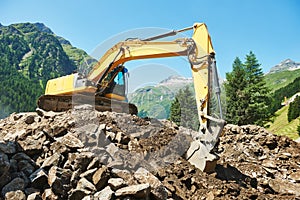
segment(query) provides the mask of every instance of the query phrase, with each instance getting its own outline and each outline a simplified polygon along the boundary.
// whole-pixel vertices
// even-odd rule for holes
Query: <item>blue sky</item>
[[[264,72],[268,72],[270,68],[287,58],[300,62],[300,1],[296,0],[212,0],[204,1],[200,0],[170,1],[155,0],[149,1],[136,0],[124,1],[82,0],[51,0],[46,1],[34,0],[0,0],[0,23],[4,25],[22,22],[42,22],[58,35],[68,39],[75,46],[82,49],[91,54],[97,46],[112,36],[135,28],[156,27],[171,29],[178,29],[189,26],[196,22],[205,22],[208,27],[216,53],[217,63],[221,76],[225,78],[225,73],[231,71],[233,61],[237,56],[244,60],[245,56],[251,50],[255,53],[262,66]]]

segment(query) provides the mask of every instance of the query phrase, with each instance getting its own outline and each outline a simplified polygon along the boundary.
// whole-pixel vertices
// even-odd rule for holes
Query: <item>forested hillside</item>
[[[47,80],[57,77],[72,73],[75,70],[81,66],[84,60],[93,61],[85,52],[71,46],[70,42],[61,37],[57,36],[47,27],[41,23],[20,23],[7,26],[0,25],[0,71],[1,69],[0,80],[0,118],[2,118],[13,112],[31,111],[35,109],[37,99],[44,91]]]

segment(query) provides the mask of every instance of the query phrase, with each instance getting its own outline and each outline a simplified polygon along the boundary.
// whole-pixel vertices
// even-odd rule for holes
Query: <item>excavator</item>
[[[169,32],[144,39],[127,39],[116,44],[107,51],[94,66],[87,76],[84,76],[79,73],[75,73],[65,76],[49,80],[46,85],[45,94],[38,99],[38,108],[48,111],[63,111],[68,110],[79,104],[90,104],[94,105],[96,110],[105,111],[123,112],[137,115],[138,111],[136,106],[127,102],[127,69],[123,66],[127,62],[133,60],[184,56],[188,59],[193,78],[198,116],[200,124],[199,133],[194,139],[185,155],[187,160],[201,170],[209,172],[213,169],[216,163],[217,156],[212,152],[217,143],[225,123],[222,114],[220,95],[220,88],[215,59],[215,54],[206,24],[202,23],[196,23],[192,26],[178,30],[173,30]],[[193,30],[192,38],[179,38],[171,41],[159,40],[189,30]]]

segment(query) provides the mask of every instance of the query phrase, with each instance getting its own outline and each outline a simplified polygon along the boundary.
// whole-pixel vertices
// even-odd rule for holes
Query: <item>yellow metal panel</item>
[[[45,92],[46,95],[66,95],[80,93],[95,93],[96,89],[95,87],[89,86],[85,86],[77,88],[74,87],[75,75],[76,74],[72,74],[70,75],[69,75],[61,77],[54,79],[48,81],[47,84]]]
[[[110,94],[105,94],[105,97],[112,99],[120,100],[121,101],[125,101],[126,98],[124,96],[116,95],[118,94],[108,93]]]
[[[194,26],[194,33],[192,38],[196,42],[197,48],[197,58],[202,58],[202,63],[193,65],[192,74],[193,76],[195,93],[197,104],[199,120],[204,125],[206,125],[206,119],[202,119],[201,116],[201,112],[208,114],[208,107],[207,103],[209,96],[209,84],[208,80],[209,78],[208,59],[208,55],[214,52],[210,36],[207,29],[206,25],[203,23],[195,23]]]
[[[67,93],[68,91],[72,91],[74,88],[74,74],[69,75],[65,76],[50,80],[47,83],[46,90],[45,94],[48,95],[57,95]]]
[[[94,82],[97,82],[103,74],[106,69],[107,69],[111,62],[114,62],[112,69],[120,64],[121,64],[130,60],[144,59],[151,58],[158,58],[176,56],[186,55],[186,44],[179,44],[175,41],[167,42],[147,42],[138,40],[136,41],[131,41],[121,42],[117,44],[107,51],[102,57],[99,61],[94,67],[88,76],[88,79]]]

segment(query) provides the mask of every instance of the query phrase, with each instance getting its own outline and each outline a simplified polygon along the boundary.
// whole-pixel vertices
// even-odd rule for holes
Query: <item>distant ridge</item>
[[[295,70],[300,69],[300,63],[296,63],[296,62],[290,59],[287,59],[285,60],[271,68],[269,73],[275,73],[288,70],[291,71]]]

